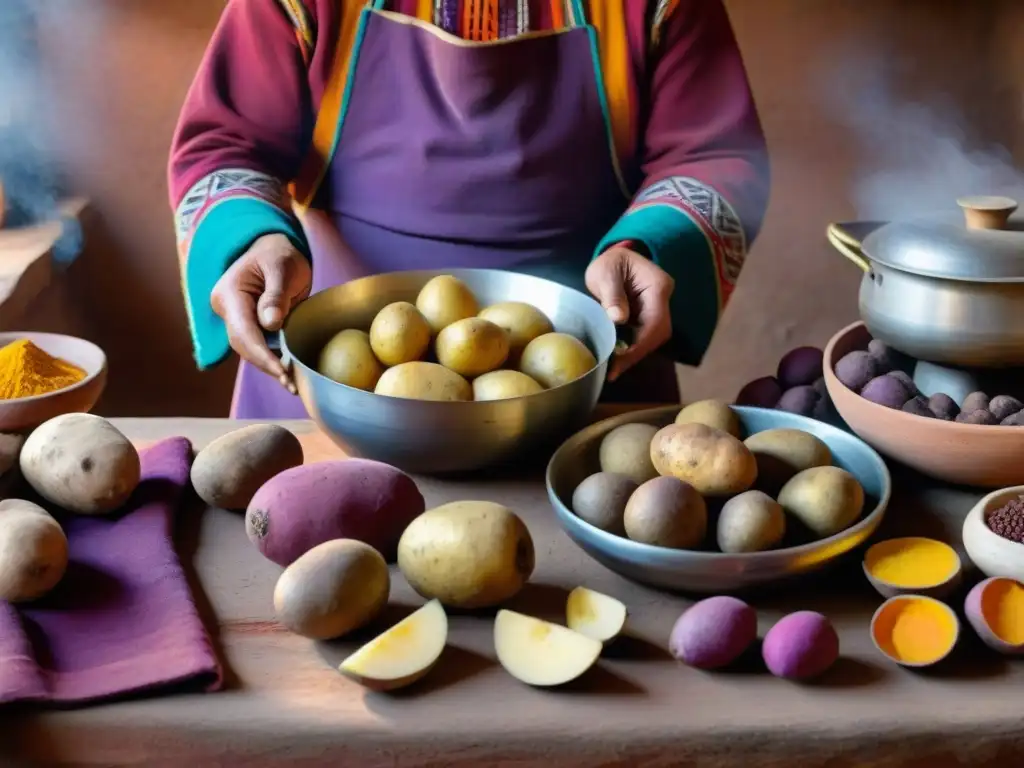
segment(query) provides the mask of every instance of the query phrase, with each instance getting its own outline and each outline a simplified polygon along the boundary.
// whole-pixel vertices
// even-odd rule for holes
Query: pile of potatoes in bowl
[[[585,375],[597,365],[596,357],[582,341],[571,335],[554,331],[551,320],[537,308],[525,302],[507,301],[480,308],[477,298],[463,282],[451,275],[438,275],[423,286],[414,303],[399,301],[384,306],[374,318],[368,331],[347,328],[337,334],[322,348],[317,371],[338,383],[392,397],[437,401],[491,401],[527,396],[568,383]]]
[[[742,440],[740,420],[727,404],[708,399],[683,407],[672,424],[661,428],[645,423],[630,423],[615,428],[604,437],[599,448],[599,471],[585,478],[574,491],[571,503],[574,514],[597,528],[645,544],[673,549],[715,551],[732,554],[760,552],[805,541],[828,538],[851,526],[861,517],[865,504],[865,490],[851,473],[834,465],[829,447],[813,434],[789,427],[761,431]]]

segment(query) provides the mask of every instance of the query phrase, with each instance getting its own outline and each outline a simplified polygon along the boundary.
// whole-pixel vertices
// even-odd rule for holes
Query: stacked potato
[[[383,307],[373,320],[368,332],[354,329],[343,330],[329,341],[320,354],[318,369],[324,375],[339,383],[387,396],[436,401],[498,400],[525,396],[568,383],[586,374],[596,366],[596,359],[584,343],[571,335],[554,332],[551,321],[540,310],[524,302],[503,302],[480,309],[477,299],[463,282],[448,274],[432,278],[421,290],[415,302],[395,302]],[[436,361],[428,359],[432,351]]]
[[[672,424],[663,428],[641,423],[623,425],[611,431],[602,441],[599,455],[600,471],[586,478],[575,490],[571,503],[577,516],[603,530],[647,544],[676,549],[702,549],[708,544],[709,508],[718,512],[714,539],[720,552],[745,553],[780,547],[792,522],[805,537],[826,538],[850,526],[861,514],[865,500],[863,488],[851,474],[833,464],[830,450],[818,437],[796,429],[770,429],[740,440],[741,426],[731,407],[710,399],[683,408]]]

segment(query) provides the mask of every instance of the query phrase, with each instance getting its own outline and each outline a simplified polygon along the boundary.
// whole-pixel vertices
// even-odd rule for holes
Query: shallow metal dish
[[[726,554],[714,552],[669,549],[635,542],[603,531],[583,521],[571,511],[571,493],[584,478],[599,470],[598,451],[602,438],[613,429],[627,423],[645,423],[663,427],[673,421],[680,407],[671,406],[621,415],[592,425],[572,437],[555,452],[548,466],[546,478],[548,494],[561,527],[585,552],[608,568],[628,578],[662,588],[697,593],[731,593],[805,574],[824,566],[865,542],[881,523],[891,492],[891,479],[884,461],[871,447],[853,435],[818,421],[790,413],[751,407],[734,407],[747,435],[774,428],[795,428],[812,434],[825,442],[833,453],[833,463],[851,472],[865,489],[869,510],[855,525],[831,537],[803,545],[749,554]]]
[[[409,472],[432,474],[475,470],[514,459],[532,449],[560,440],[586,422],[597,402],[605,380],[607,364],[616,344],[616,329],[601,306],[589,296],[549,280],[506,271],[461,269],[442,271],[407,271],[365,277],[322,291],[298,305],[289,316],[281,336],[282,353],[291,364],[299,394],[310,416],[335,442],[350,454],[386,462]],[[549,316],[556,330],[574,335],[590,346],[599,364],[585,376],[565,385],[531,396],[499,401],[444,403],[381,396],[337,383],[315,372],[316,362],[323,345],[338,331],[348,328],[367,330],[378,310],[395,301],[414,301],[423,284],[439,274],[455,275],[471,289],[482,307],[500,301],[527,301]]]

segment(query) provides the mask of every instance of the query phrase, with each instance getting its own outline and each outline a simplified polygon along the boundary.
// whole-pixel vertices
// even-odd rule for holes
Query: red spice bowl
[[[967,424],[926,418],[883,406],[866,399],[844,385],[834,372],[835,363],[851,351],[866,350],[871,337],[865,325],[859,321],[839,331],[825,347],[823,370],[827,390],[837,412],[853,432],[881,453],[928,476],[952,483],[987,488],[1024,484],[1024,462],[1018,458],[1024,454],[1024,428]]]
[[[91,342],[67,335],[30,332],[0,332],[0,348],[19,340],[28,340],[50,355],[75,365],[84,370],[86,374],[85,378],[75,384],[50,393],[14,399],[0,400],[0,432],[16,432],[29,430],[58,415],[75,412],[90,412],[104,390],[107,378],[107,360],[103,351]]]

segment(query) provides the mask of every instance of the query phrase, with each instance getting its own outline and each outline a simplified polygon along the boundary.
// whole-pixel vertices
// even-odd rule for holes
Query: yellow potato
[[[507,331],[488,321],[474,317],[460,320],[443,328],[437,337],[435,348],[438,362],[447,368],[469,379],[495,370],[505,362],[509,351],[509,336]]]
[[[495,370],[475,378],[472,383],[474,400],[481,401],[488,401],[517,398],[532,395],[544,391],[540,385],[528,376],[518,371],[508,370]]]
[[[412,588],[426,599],[437,599],[447,606],[468,609],[497,605],[517,594],[532,574],[535,563],[534,546],[529,532],[522,520],[507,507],[488,501],[461,501],[448,503],[425,512],[411,522],[401,537],[398,547],[398,566]]]
[[[723,506],[720,512],[717,525],[717,544],[723,553],[747,553],[772,549],[781,542],[785,534],[785,514],[782,507],[773,499],[763,492],[756,490],[750,490],[729,499]]]
[[[638,485],[642,484],[659,475],[651,460],[651,443],[658,430],[656,426],[640,423],[632,423],[616,427],[603,438],[599,450],[599,461],[602,472],[625,475]]]
[[[494,304],[483,309],[478,316],[505,329],[510,334],[510,359],[517,360],[525,346],[535,338],[554,331],[552,323],[538,308],[524,302],[508,301]]]
[[[651,443],[651,460],[658,473],[664,476],[672,476],[691,484],[702,496],[730,496],[748,490],[757,478],[757,464],[752,454],[742,442],[729,434],[702,424],[671,424],[657,432]]]
[[[849,472],[835,466],[819,466],[802,471],[789,480],[779,493],[778,501],[786,512],[794,516],[820,538],[831,536],[850,526],[861,514],[865,500],[863,488]]]
[[[371,349],[378,360],[386,366],[394,366],[421,359],[430,345],[431,328],[427,321],[410,302],[396,302],[383,307],[371,323],[369,334]]]
[[[338,333],[326,344],[321,352],[318,363],[319,373],[341,384],[372,392],[384,369],[373,353],[369,336],[366,332],[354,329],[347,329]]]
[[[803,470],[819,466],[828,466],[832,464],[831,452],[825,443],[810,433],[790,428],[775,428],[756,433],[747,438],[744,442],[754,456],[758,466],[758,488],[775,497],[786,482]]]
[[[626,535],[632,540],[656,546],[678,549],[691,549],[700,545],[705,536],[707,528],[707,511],[705,501],[692,485],[673,477],[657,477],[639,486],[630,497],[625,507],[624,524]]]
[[[390,368],[383,373],[374,390],[376,394],[411,399],[437,401],[467,401],[472,399],[473,392],[471,386],[463,377],[439,364],[415,361],[402,364]]]
[[[592,353],[582,341],[568,334],[554,332],[542,335],[529,342],[522,353],[518,369],[549,389],[569,383],[585,375],[598,364]]]
[[[440,275],[433,278],[424,285],[417,297],[415,306],[428,322],[434,335],[447,326],[460,320],[475,316],[478,311],[477,301],[467,286],[460,280],[450,275]]]
[[[69,555],[67,539],[60,525],[47,511],[32,502],[16,499],[0,500],[0,601],[15,603],[34,600],[48,593],[59,583],[67,568]]]
[[[740,437],[741,431],[740,423],[736,415],[728,405],[716,400],[702,400],[688,405],[681,410],[675,419],[675,424],[700,423],[721,430],[735,437]]]

